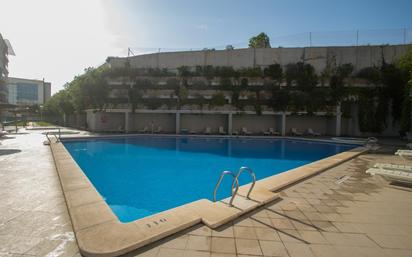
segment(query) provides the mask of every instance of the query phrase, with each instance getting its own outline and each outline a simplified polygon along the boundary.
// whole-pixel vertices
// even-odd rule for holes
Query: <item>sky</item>
[[[359,43],[379,42],[402,43],[405,34],[408,41],[412,40],[412,0],[406,0],[247,0],[99,0],[0,0],[1,11],[0,20],[0,33],[11,42],[16,55],[9,57],[9,76],[16,77],[43,79],[52,83],[52,93],[62,90],[64,84],[71,81],[73,77],[82,73],[85,68],[98,66],[104,63],[108,56],[126,56],[128,47],[136,54],[155,51],[201,49],[206,47],[218,49],[230,44],[237,48],[246,47],[249,38],[261,32],[267,33],[271,39],[272,46],[302,46],[310,44],[309,32],[312,32],[312,45],[320,45],[353,44],[356,40],[356,30],[359,30]],[[409,28],[404,34],[403,28]]]

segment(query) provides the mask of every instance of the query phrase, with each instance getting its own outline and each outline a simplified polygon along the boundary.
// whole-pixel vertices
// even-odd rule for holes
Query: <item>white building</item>
[[[43,104],[50,98],[51,94],[51,83],[43,80],[27,79],[20,78],[8,77],[7,81],[8,93],[8,103],[16,105],[34,105],[38,104],[39,105]]]

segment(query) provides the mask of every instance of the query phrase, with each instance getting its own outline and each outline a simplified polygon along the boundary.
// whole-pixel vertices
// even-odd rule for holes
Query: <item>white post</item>
[[[336,122],[335,126],[336,124],[335,131],[335,136],[340,136],[341,134],[341,114],[342,116],[341,109],[341,105],[339,105],[341,104],[337,105],[336,110]]]
[[[177,134],[180,134],[180,112],[177,111],[176,113],[175,122],[175,131],[176,129],[175,133]]]
[[[286,135],[286,113],[284,112],[282,113],[281,126],[281,135],[284,136]]]
[[[232,113],[229,113],[228,116],[228,135],[232,135],[232,127],[233,117]]]
[[[129,113],[130,114],[127,110],[125,113],[125,133],[128,133],[129,131],[129,115],[130,117]]]

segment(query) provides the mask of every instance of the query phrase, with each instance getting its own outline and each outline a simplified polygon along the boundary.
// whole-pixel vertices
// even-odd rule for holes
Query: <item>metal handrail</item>
[[[60,142],[61,135],[60,134],[60,128],[59,131],[59,137],[57,137],[57,136],[54,132],[52,135],[55,137],[56,141],[56,142]],[[51,142],[51,140],[49,136],[50,132],[46,132],[46,134],[45,134],[47,139],[49,142],[50,144]]]
[[[246,196],[247,199],[250,199],[250,197],[249,197],[255,185],[256,181],[256,176],[252,169],[248,167],[241,167],[238,172],[235,178],[235,180],[238,182],[236,183],[239,184],[238,179],[239,179],[239,177],[243,171],[248,171],[252,178],[252,184]],[[233,192],[234,183],[232,183],[232,190]],[[239,185],[238,185],[237,185],[236,194],[239,186]]]
[[[47,139],[50,144],[51,142],[51,141],[48,135],[49,135],[49,132],[45,132],[47,133],[45,134]]]
[[[216,194],[219,187],[224,176],[228,174],[232,176],[233,178],[231,192],[232,192],[232,196],[229,202],[229,205],[232,206],[233,204],[232,205],[235,196],[236,196],[239,186],[239,184],[237,178],[237,177],[233,172],[229,171],[223,171],[221,174],[219,179],[216,185],[214,190],[213,197],[214,202],[216,202]],[[236,189],[237,190],[233,191],[234,185],[236,182]]]

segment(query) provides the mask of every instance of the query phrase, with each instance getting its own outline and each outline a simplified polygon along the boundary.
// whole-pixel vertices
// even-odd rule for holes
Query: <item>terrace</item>
[[[412,256],[411,191],[407,188],[390,185],[380,178],[367,175],[364,171],[376,162],[405,163],[401,158],[393,156],[393,152],[401,146],[398,141],[389,140],[379,153],[362,155],[305,180],[278,191],[280,198],[238,218],[231,222],[215,229],[211,229],[204,225],[197,225],[130,253],[126,256],[304,256]],[[0,207],[3,214],[0,221],[0,254],[6,256],[80,256],[57,173],[48,147],[41,144],[45,138],[40,131],[30,131],[25,133],[9,135],[1,140],[0,151],[1,168]],[[109,234],[95,235],[100,238],[111,238]]]

